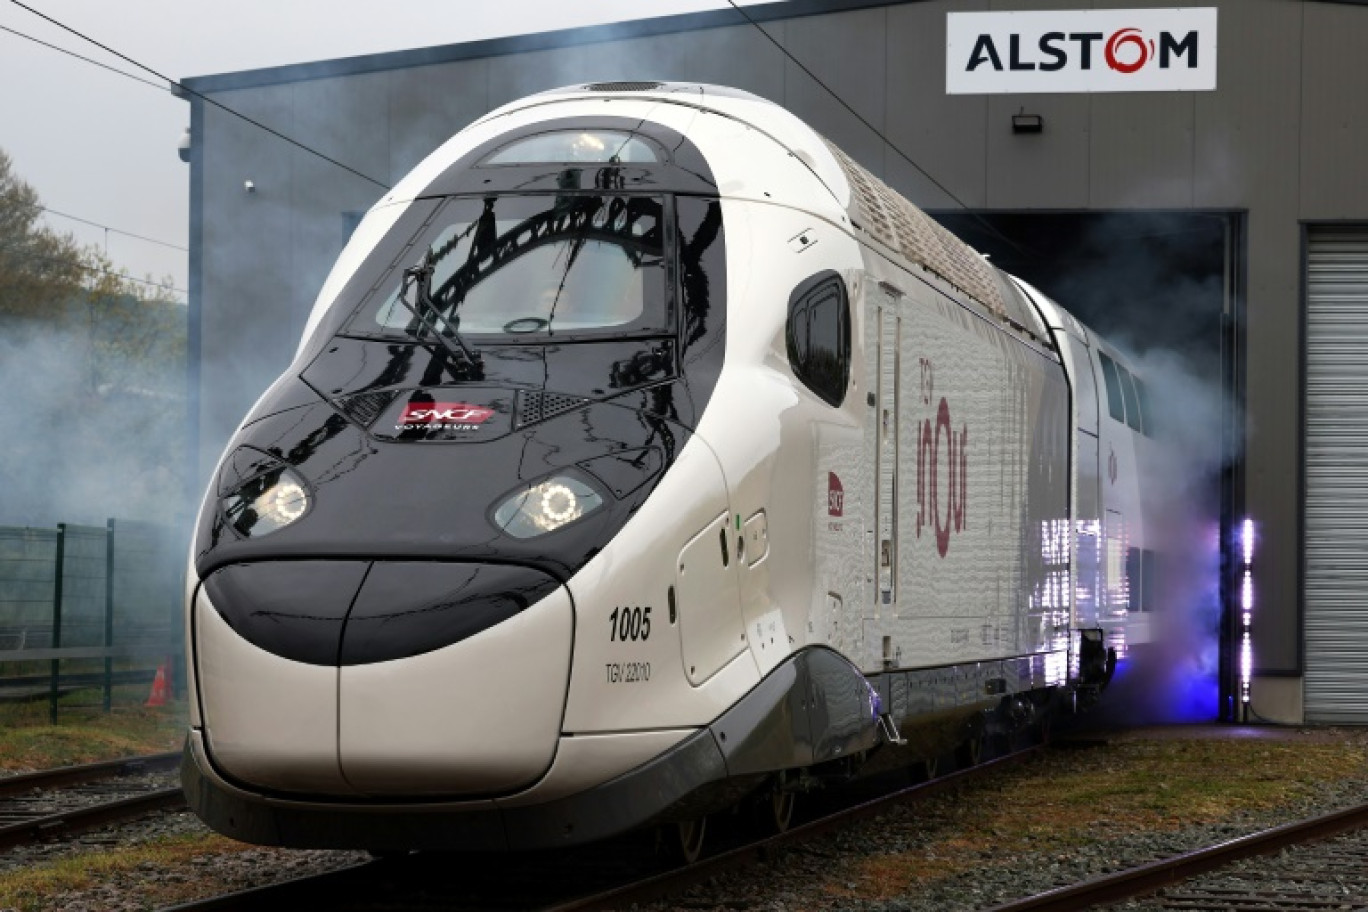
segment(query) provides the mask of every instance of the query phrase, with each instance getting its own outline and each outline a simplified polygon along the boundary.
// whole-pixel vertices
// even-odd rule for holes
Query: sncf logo
[[[832,517],[843,517],[844,493],[843,486],[838,476],[833,472],[828,472],[828,515]]]
[[[402,430],[437,429],[474,429],[494,414],[494,409],[465,403],[439,403],[411,403],[405,406],[398,420],[397,429]]]

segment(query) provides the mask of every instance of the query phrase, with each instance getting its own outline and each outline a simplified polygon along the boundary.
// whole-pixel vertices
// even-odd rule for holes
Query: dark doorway
[[[1170,418],[1166,444],[1182,454],[1184,503],[1167,534],[1167,549],[1179,555],[1202,554],[1185,566],[1168,567],[1168,617],[1151,648],[1139,650],[1113,683],[1105,716],[1142,722],[1234,719],[1240,671],[1232,660],[1232,646],[1237,640],[1230,597],[1233,516],[1242,505],[1237,499],[1243,436],[1238,416],[1243,386],[1239,329],[1243,221],[1240,213],[1175,211],[1125,212],[961,212],[935,214],[936,218],[1002,269],[1034,285],[1113,344],[1132,355],[1149,382],[1170,389],[1160,408]]]

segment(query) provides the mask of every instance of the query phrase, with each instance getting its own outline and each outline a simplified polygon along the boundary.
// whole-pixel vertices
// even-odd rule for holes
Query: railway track
[[[533,868],[524,856],[416,856],[363,863],[335,871],[175,906],[162,912],[224,912],[327,908],[332,912],[422,912],[426,910],[536,910],[562,912],[622,908],[678,892],[688,886],[759,859],[782,846],[797,844],[875,815],[897,803],[920,800],[1023,761],[1038,748],[1031,747],[966,769],[839,807],[785,832],[759,839],[734,829],[715,853],[682,868],[666,862],[640,834],[572,851],[537,855],[534,879],[527,875]]]
[[[0,778],[0,851],[137,817],[150,811],[184,804],[179,786],[169,787],[159,781],[156,774],[175,769],[180,759],[179,751],[68,767]]]
[[[1243,912],[1247,910],[1368,910],[1368,803],[1269,829],[1208,847],[993,907],[989,912],[1062,912],[1093,908],[1154,893],[1144,904],[1146,908],[1216,912]],[[1266,859],[1226,871],[1240,861],[1281,852],[1277,859]]]
[[[573,852],[539,855],[533,868],[526,858],[426,856],[371,862],[320,875],[174,907],[163,912],[223,912],[324,907],[337,912],[534,909],[551,912],[621,909],[680,894],[692,885],[762,859],[781,847],[795,845],[877,814],[899,801],[914,801],[995,772],[1030,755],[1027,750],[835,810],[782,834],[759,839],[738,839],[715,854],[683,868],[665,865],[640,836]],[[1144,896],[1120,909],[1231,912],[1262,910],[1368,910],[1368,808],[1367,804],[1285,825],[993,907],[989,912],[1051,912],[1099,908]]]

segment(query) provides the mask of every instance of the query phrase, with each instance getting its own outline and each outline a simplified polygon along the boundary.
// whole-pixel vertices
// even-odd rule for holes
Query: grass
[[[143,705],[147,697],[146,688],[116,687],[111,713],[104,713],[101,706],[102,692],[97,690],[78,691],[63,696],[59,702],[59,725],[49,723],[49,703],[45,700],[0,704],[0,772],[12,772],[56,767],[179,749],[184,739],[188,716],[185,701],[171,702],[162,707],[148,708]]]
[[[254,848],[214,834],[204,833],[158,839],[139,845],[121,847],[102,852],[78,854],[0,873],[0,908],[10,912],[39,912],[64,908],[73,892],[99,892],[123,902],[136,893],[138,902],[145,908],[157,908],[181,903],[232,887],[205,876],[195,859],[211,855],[254,850]],[[97,895],[86,900],[89,907],[98,908],[102,903]],[[139,875],[153,869],[161,875],[154,881]]]
[[[1342,744],[1293,742],[1195,741],[1125,741],[1087,751],[1055,752],[986,784],[975,784],[911,810],[917,832],[927,837],[912,849],[850,859],[831,875],[825,890],[833,896],[888,900],[936,881],[990,865],[1010,865],[1047,845],[1066,857],[1071,849],[1133,833],[1174,831],[1188,825],[1222,821],[1295,803],[1328,782],[1361,776],[1366,768],[1363,749]]]

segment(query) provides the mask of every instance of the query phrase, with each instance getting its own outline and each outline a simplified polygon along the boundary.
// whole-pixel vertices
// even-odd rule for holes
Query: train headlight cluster
[[[294,523],[306,513],[310,504],[310,496],[304,482],[290,469],[281,467],[255,477],[222,500],[224,513],[232,527],[245,537],[264,535]]]
[[[599,508],[604,502],[602,496],[586,483],[566,475],[557,475],[522,490],[505,499],[495,510],[494,521],[502,530],[517,538],[529,538],[556,530],[575,521]]]

